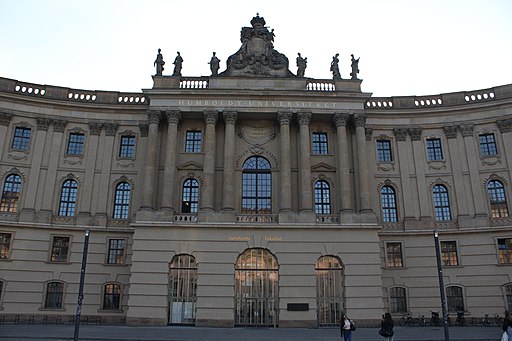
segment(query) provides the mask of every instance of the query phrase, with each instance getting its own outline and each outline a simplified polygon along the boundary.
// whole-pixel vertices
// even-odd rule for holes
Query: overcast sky
[[[180,51],[184,60],[182,74],[186,76],[206,76],[210,74],[208,62],[214,50],[221,61],[221,73],[226,67],[226,59],[240,48],[240,28],[250,25],[250,20],[258,13],[265,18],[267,27],[275,32],[275,49],[287,56],[293,73],[297,70],[295,61],[298,51],[309,61],[305,76],[318,79],[332,79],[329,69],[333,54],[340,53],[340,70],[343,78],[350,78],[350,53],[360,58],[359,67],[363,91],[378,96],[426,95],[485,88],[512,83],[512,0],[350,0],[296,0],[292,1],[276,0],[239,1],[233,0],[139,0],[0,0],[0,76],[28,82],[91,90],[105,90],[135,92],[152,87],[153,63],[160,47],[166,63],[164,75],[171,75],[176,52]]]

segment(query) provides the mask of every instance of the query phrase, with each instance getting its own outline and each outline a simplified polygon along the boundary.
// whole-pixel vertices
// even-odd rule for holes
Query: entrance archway
[[[197,265],[194,257],[186,254],[182,254],[174,256],[170,263],[169,280],[169,324],[195,324],[197,293]]]
[[[279,276],[277,259],[269,250],[261,248],[252,248],[246,250],[239,256],[235,265],[235,324],[245,326],[258,326],[277,327],[278,323],[279,302],[278,293],[278,282]]]
[[[317,292],[317,321],[319,326],[330,326],[337,325],[340,320],[343,307],[343,292],[343,280],[342,276],[343,274],[341,261],[337,257],[331,256],[323,256],[318,259],[315,268],[316,272]]]

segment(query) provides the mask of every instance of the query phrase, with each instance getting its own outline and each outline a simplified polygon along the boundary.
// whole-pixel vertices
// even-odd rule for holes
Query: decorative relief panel
[[[271,121],[244,121],[239,123],[238,132],[239,137],[249,144],[253,146],[260,146],[265,144],[269,142],[276,137],[276,130],[275,123]]]

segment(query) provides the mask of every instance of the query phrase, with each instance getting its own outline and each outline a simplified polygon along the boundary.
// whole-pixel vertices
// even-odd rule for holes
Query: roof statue
[[[228,76],[279,77],[295,77],[288,69],[289,65],[288,57],[274,49],[273,41],[275,37],[274,30],[269,31],[265,24],[265,19],[258,14],[252,18],[251,23],[252,27],[243,27],[241,31],[241,41],[242,45],[238,51],[227,59],[227,69],[219,75]]]

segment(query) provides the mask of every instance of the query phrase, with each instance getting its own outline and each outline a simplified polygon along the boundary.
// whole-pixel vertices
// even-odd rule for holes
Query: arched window
[[[278,321],[279,307],[278,288],[279,272],[277,259],[269,250],[260,248],[251,248],[244,251],[238,258],[235,265],[235,325],[277,327]]]
[[[103,310],[120,310],[121,304],[121,285],[114,283],[109,283],[104,286],[103,301]]]
[[[169,315],[169,322],[173,324],[195,324],[197,293],[197,277],[198,267],[195,259],[192,255],[181,254],[174,257],[170,264],[169,293],[170,295],[169,300],[170,304]]]
[[[444,221],[451,220],[451,215],[450,206],[447,187],[443,185],[435,185],[433,188],[433,195],[435,215],[435,220],[440,221]]]
[[[505,286],[505,290],[506,302],[507,311],[512,311],[512,284],[509,284]]]
[[[64,290],[64,284],[61,282],[48,282],[46,289],[46,294],[44,308],[51,309],[62,309]]]
[[[465,311],[462,287],[458,286],[450,286],[446,287],[446,295],[448,312],[451,313],[455,313],[459,311]]]
[[[130,200],[131,194],[131,185],[126,182],[121,182],[116,186],[115,193],[114,203],[113,218],[116,219],[128,219],[129,215]]]
[[[242,214],[271,214],[271,180],[270,163],[264,158],[260,156],[255,156],[246,160],[243,165],[242,184]]]
[[[318,259],[315,266],[317,287],[317,323],[322,326],[335,325],[339,323],[343,306],[343,277],[342,264],[338,258],[333,256],[323,256]]]
[[[58,215],[61,216],[74,216],[75,212],[77,197],[77,193],[78,185],[77,181],[70,179],[64,182],[62,186],[60,200]]]
[[[382,216],[382,222],[397,222],[398,220],[396,202],[396,197],[394,188],[390,186],[383,186],[381,189],[381,194]]]
[[[497,218],[500,217],[507,217],[509,216],[506,197],[505,193],[504,186],[500,181],[496,180],[492,180],[488,182],[487,186],[490,202],[491,213],[491,217]]]
[[[18,209],[20,190],[21,192],[21,176],[16,174],[12,174],[7,176],[5,180],[2,192],[0,208],[0,211],[5,212],[16,212]]]
[[[407,312],[407,306],[406,289],[403,287],[393,287],[389,289],[389,298],[390,300],[389,305],[389,309],[391,313],[402,313],[402,314]]]
[[[330,188],[328,182],[323,180],[320,180],[315,183],[315,210],[316,214],[331,214],[331,207]]]
[[[198,206],[199,186],[198,181],[192,178],[186,180],[183,184],[182,199],[182,213],[198,213]]]

